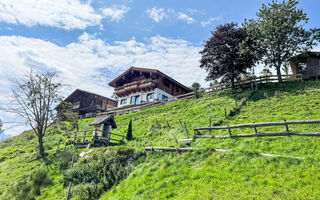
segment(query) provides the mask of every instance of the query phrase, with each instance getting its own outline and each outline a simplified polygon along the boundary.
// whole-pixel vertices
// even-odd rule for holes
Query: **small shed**
[[[111,133],[112,129],[116,129],[117,127],[117,126],[114,119],[113,115],[101,115],[103,116],[98,116],[95,120],[90,123],[90,125],[94,126],[93,136],[101,137],[105,138],[109,138]]]

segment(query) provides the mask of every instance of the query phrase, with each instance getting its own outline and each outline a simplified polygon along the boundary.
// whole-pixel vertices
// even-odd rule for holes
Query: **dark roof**
[[[288,60],[293,61],[297,59],[304,59],[310,57],[319,57],[320,59],[320,52],[314,51],[306,51],[308,52],[304,52],[290,58],[290,59]]]
[[[138,71],[148,72],[161,74],[161,75],[165,77],[171,81],[175,83],[181,87],[187,90],[187,91],[191,91],[190,88],[187,87],[179,82],[175,80],[169,76],[156,69],[147,68],[143,68],[133,67],[133,66],[131,67],[116,78],[109,83],[108,85],[112,87],[114,87],[114,84],[125,75],[133,70]]]
[[[84,90],[80,89],[77,89],[69,95],[64,101],[66,101],[74,95],[75,93],[80,92],[81,92],[97,96],[110,100],[116,102],[118,102],[118,100],[115,100],[101,95],[97,94]]]
[[[112,128],[117,128],[113,115],[103,115],[99,116],[93,121],[88,125],[94,125],[103,124],[109,121],[111,122]]]

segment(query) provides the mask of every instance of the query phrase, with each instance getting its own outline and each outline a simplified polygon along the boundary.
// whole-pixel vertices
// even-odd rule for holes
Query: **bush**
[[[74,167],[65,171],[62,181],[63,181],[66,187],[71,180],[75,188],[72,192],[72,197],[76,199],[96,199],[105,191],[116,185],[130,173],[132,163],[140,158],[145,156],[145,152],[138,152],[134,150],[130,149],[121,149],[117,150],[109,150],[105,152],[98,151],[94,153],[87,159],[80,160]]]
[[[33,174],[29,176],[24,177],[23,180],[20,181],[16,183],[12,186],[11,191],[10,189],[6,195],[7,200],[8,199],[25,200],[31,200],[35,199],[35,197],[40,195],[41,193],[41,187],[49,185],[53,182],[52,181],[48,176],[47,170],[43,169],[39,169]]]

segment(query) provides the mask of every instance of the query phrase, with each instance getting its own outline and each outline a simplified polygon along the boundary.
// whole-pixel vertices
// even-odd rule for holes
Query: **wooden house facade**
[[[64,101],[72,104],[72,108],[74,112],[76,112],[80,115],[85,118],[88,117],[95,117],[96,113],[103,112],[107,111],[110,107],[111,108],[117,107],[118,102],[117,101],[94,93],[79,89],[77,89],[67,97]],[[59,106],[56,107],[57,111],[59,112]]]
[[[295,77],[297,73],[302,75],[302,79],[307,80],[312,79],[316,79],[316,80],[320,78],[320,52],[306,52],[291,58],[289,62],[293,74]]]
[[[141,103],[148,102],[155,100],[161,100],[166,99],[183,94],[193,91],[177,81],[165,74],[155,69],[131,67],[115,79],[109,83],[109,86],[113,87],[117,96],[119,97],[118,107],[121,106],[132,105]]]

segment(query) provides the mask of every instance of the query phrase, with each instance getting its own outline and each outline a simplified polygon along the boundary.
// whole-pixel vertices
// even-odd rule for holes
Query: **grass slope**
[[[103,195],[100,199],[162,199],[166,198],[181,199],[319,199],[320,195],[317,189],[320,183],[319,164],[320,157],[319,153],[320,138],[302,137],[279,137],[275,138],[228,139],[197,139],[191,146],[196,147],[219,148],[232,149],[227,153],[219,153],[212,151],[179,154],[175,153],[148,153],[145,160],[140,161],[126,173],[128,177],[122,176],[123,180]],[[206,95],[201,98],[174,102],[135,113],[115,117],[118,127],[114,132],[125,135],[129,120],[133,119],[133,134],[134,140],[127,142],[125,146],[139,149],[145,146],[177,146],[174,139],[191,138],[193,127],[208,126],[210,116],[214,125],[223,125],[256,122],[289,120],[320,119],[320,82],[316,81],[308,82],[294,82],[279,84],[270,84],[253,92],[243,91],[233,94],[227,92],[216,95]],[[38,168],[45,168],[44,164],[36,159],[36,139],[31,132],[27,132],[0,143],[0,199],[5,199],[18,182],[37,172]],[[57,165],[51,165],[48,175],[50,180],[48,184],[41,186],[39,192],[35,194],[37,199],[65,199],[66,187],[61,180],[68,171],[58,169]],[[66,127],[53,127],[46,138],[46,148],[50,158],[54,159],[58,156],[55,150],[59,139],[65,141],[69,140],[72,136],[71,131]],[[259,156],[259,152],[306,157],[301,160],[289,158],[270,158]],[[290,129],[298,131],[318,131],[320,127],[316,124],[306,126],[291,126]],[[93,119],[86,119],[79,122],[80,129],[85,129]],[[259,131],[283,131],[284,127],[259,128]],[[79,163],[94,162],[94,159],[84,160],[80,158]],[[226,131],[215,131],[210,134],[227,134]],[[235,98],[237,99],[241,109],[235,109]],[[179,120],[187,125],[188,133],[180,124]],[[227,111],[229,119],[225,120],[224,107]],[[253,129],[247,129],[240,132],[252,133]],[[82,182],[74,188],[81,188]],[[234,135],[241,131],[233,131]],[[245,96],[248,100],[244,101]]]

